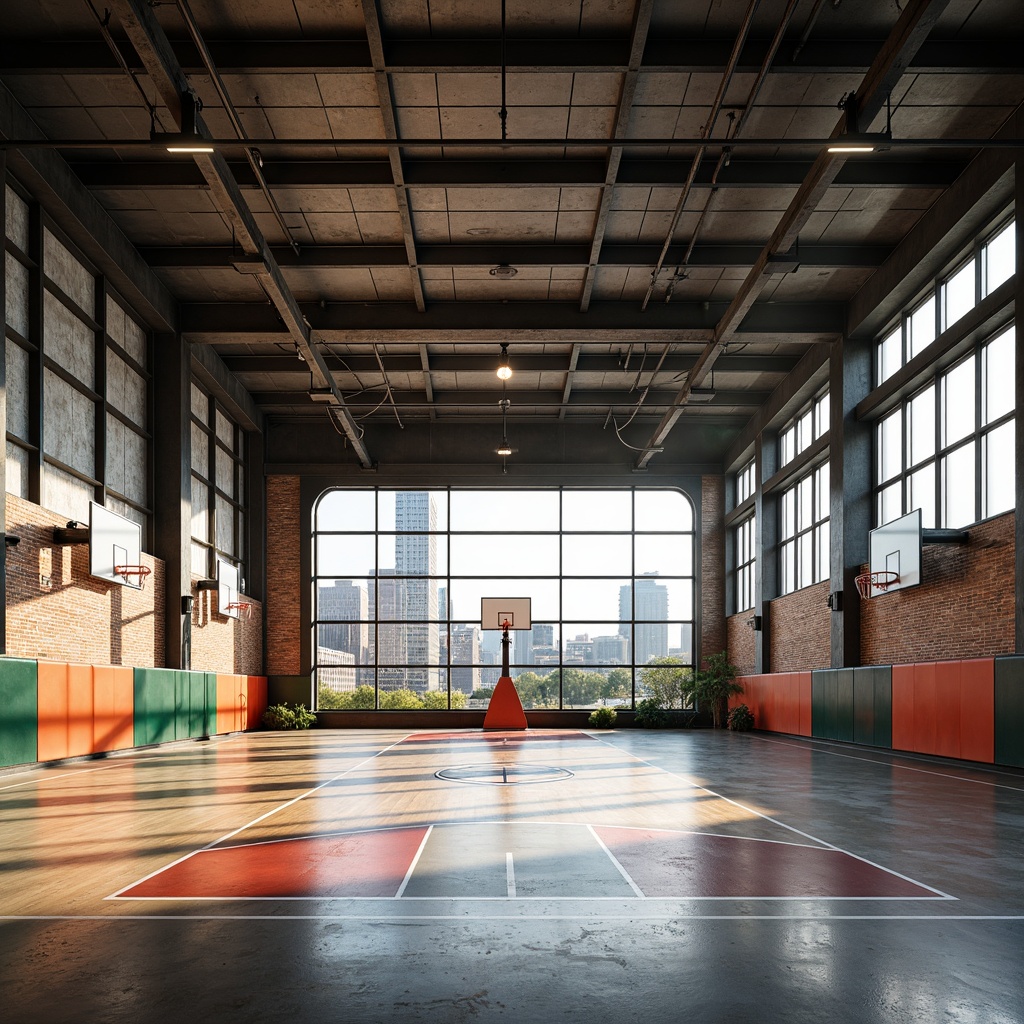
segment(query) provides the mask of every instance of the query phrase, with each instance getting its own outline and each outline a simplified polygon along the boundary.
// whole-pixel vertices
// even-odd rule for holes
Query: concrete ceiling
[[[811,346],[841,338],[847,304],[978,151],[964,141],[990,139],[1024,97],[1020,0],[959,0],[869,4],[831,0],[507,0],[504,36],[501,0],[181,0],[150,7],[135,0],[90,5],[86,0],[41,0],[6,11],[0,81],[111,217],[178,304],[180,329],[197,345],[211,346],[272,422],[340,415],[364,465],[375,460],[374,424],[497,423],[499,345],[506,341],[515,372],[508,384],[510,425],[629,423],[624,453],[645,463],[682,413],[715,423],[719,457]],[[855,91],[861,130],[881,131],[891,102],[892,149],[869,157],[824,159],[820,142],[847,125],[839,100]],[[219,142],[215,158],[172,157],[148,141],[151,129],[177,131],[184,88],[199,96],[203,133]],[[714,392],[711,401],[693,402],[690,388]],[[899,145],[914,139],[943,140],[946,146]]]

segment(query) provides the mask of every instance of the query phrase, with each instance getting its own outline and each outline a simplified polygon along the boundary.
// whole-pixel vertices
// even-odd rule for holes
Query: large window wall
[[[6,307],[5,314],[5,347],[7,403],[6,490],[74,520],[88,522],[90,500],[138,522],[146,531],[150,516],[150,431],[148,417],[150,341],[147,333],[108,286],[106,281],[28,198],[8,183],[4,190]]]
[[[550,489],[489,491],[453,488],[428,490],[336,489],[322,495],[313,511],[313,661],[319,708],[436,708],[483,707],[501,672],[500,632],[479,628],[482,597],[529,597],[532,601],[532,630],[512,632],[511,669],[526,708],[628,707],[645,692],[644,667],[667,658],[689,668],[694,660],[695,552],[693,505],[675,489]]]

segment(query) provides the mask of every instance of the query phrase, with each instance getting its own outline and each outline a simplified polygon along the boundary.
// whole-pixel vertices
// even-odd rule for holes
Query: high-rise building
[[[593,639],[593,659],[595,664],[602,665],[625,665],[628,660],[628,638],[620,634],[605,636],[598,636]]]
[[[619,614],[620,622],[619,634],[628,637],[630,619],[634,619],[633,632],[633,662],[638,665],[646,664],[653,658],[668,656],[668,587],[658,582],[656,572],[634,580],[632,591],[628,585],[620,588]]]
[[[362,665],[367,661],[369,645],[368,638],[368,591],[350,580],[336,580],[330,585],[320,585],[318,589],[317,617],[320,623],[318,627],[317,647],[351,654],[354,660],[351,664]]]
[[[452,625],[451,636],[451,682],[452,690],[459,690],[469,695],[482,684],[479,665],[480,657],[480,629],[474,624]]]
[[[588,634],[581,634],[570,640],[566,640],[564,664],[590,664],[594,662],[593,651],[593,642]]]

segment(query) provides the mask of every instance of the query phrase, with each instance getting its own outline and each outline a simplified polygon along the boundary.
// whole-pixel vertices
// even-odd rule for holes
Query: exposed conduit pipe
[[[226,88],[191,10],[187,0],[177,0],[177,5],[194,44],[209,75],[220,100],[237,135],[244,142],[247,138],[247,134],[230,98]],[[284,218],[283,214],[269,187],[262,170],[262,156],[257,148],[246,145],[244,150],[252,172],[290,246],[296,255],[300,253],[300,248]]]
[[[707,120],[700,133],[702,141],[710,139],[723,103],[725,92],[733,75],[748,34],[760,0],[751,0],[741,25]],[[684,206],[688,197],[706,149],[703,142],[697,149],[680,196],[675,208],[665,240],[655,267],[651,275],[651,281],[641,307],[646,309],[663,266]]]

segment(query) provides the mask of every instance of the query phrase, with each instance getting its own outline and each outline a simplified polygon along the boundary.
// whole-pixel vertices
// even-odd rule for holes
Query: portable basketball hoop
[[[140,591],[145,589],[146,578],[150,575],[152,570],[147,566],[139,564],[124,564],[122,565],[115,565],[113,569],[114,574],[121,576],[126,584],[132,585],[132,577],[135,577],[135,585]]]
[[[861,574],[855,577],[856,586],[861,598],[871,598],[873,589],[884,592],[893,584],[900,582],[900,577],[898,573],[891,571],[875,571]]]
[[[247,618],[251,618],[252,612],[252,604],[248,602],[229,602],[226,607],[228,613],[233,611],[237,612],[239,617],[243,616]]]

